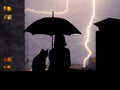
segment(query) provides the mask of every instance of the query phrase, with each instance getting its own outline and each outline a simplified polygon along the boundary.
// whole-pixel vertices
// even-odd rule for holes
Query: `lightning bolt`
[[[88,53],[87,58],[86,56],[83,63],[83,67],[86,67],[86,64],[92,53],[88,46],[89,42],[90,34],[91,27],[93,23],[95,15],[96,7],[95,3],[96,5],[96,0],[93,0],[92,5],[92,15],[89,23],[87,29],[86,40],[84,44],[86,49],[87,49]]]
[[[27,8],[25,10],[26,13],[28,11],[33,13],[40,14],[51,14],[51,12],[49,11],[38,11],[33,9]],[[66,14],[64,13],[68,12],[69,4],[69,0],[66,0],[66,6],[64,11],[54,12],[54,14]]]
[[[88,45],[90,40],[89,41],[90,37],[90,33],[91,27],[93,23],[95,15],[96,7],[95,3],[96,5],[96,0],[93,0],[92,3],[92,15],[90,19],[90,21],[87,28],[86,39],[84,44],[87,51],[88,51],[88,55],[84,58],[83,65],[83,67],[86,67],[86,63],[90,57],[92,53],[92,52],[89,47]],[[38,11],[33,9],[27,8],[25,10],[26,13],[28,11],[33,13],[40,14],[51,14],[49,15],[53,14],[49,11]],[[64,14],[68,12],[69,8],[69,0],[66,0],[66,6],[64,11],[54,12],[54,14]]]

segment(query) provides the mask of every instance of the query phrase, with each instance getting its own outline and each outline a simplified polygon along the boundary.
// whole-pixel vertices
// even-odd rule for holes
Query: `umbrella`
[[[53,46],[53,35],[61,34],[64,35],[79,34],[81,34],[81,32],[74,26],[68,21],[62,18],[54,17],[46,17],[41,19],[40,19],[32,23],[25,31],[25,32],[29,32],[33,34],[31,35],[39,34],[43,34],[52,36],[52,48]]]

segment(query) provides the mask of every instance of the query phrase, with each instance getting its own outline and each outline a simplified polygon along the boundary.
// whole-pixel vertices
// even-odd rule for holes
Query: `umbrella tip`
[[[54,16],[54,11],[52,11],[52,19]]]

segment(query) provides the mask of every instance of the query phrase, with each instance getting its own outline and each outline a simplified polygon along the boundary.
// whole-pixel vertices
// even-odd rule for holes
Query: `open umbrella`
[[[54,17],[46,17],[41,19],[40,19],[32,23],[25,31],[25,32],[29,32],[33,34],[33,35],[38,34],[44,34],[52,36],[52,48],[53,46],[53,35],[61,34],[64,35],[79,34],[81,34],[81,32],[74,26],[68,21],[62,18]]]

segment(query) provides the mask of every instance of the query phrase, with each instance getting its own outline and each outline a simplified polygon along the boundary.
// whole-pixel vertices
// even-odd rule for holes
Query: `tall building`
[[[0,71],[24,71],[25,69],[25,53],[24,55],[25,51],[24,42],[25,42],[24,37],[24,0],[0,0]]]
[[[112,66],[108,63],[110,62],[114,64],[115,65],[116,65],[116,61],[120,59],[118,59],[119,57],[119,45],[120,47],[119,43],[120,33],[119,34],[120,30],[120,20],[118,19],[111,18],[107,18],[107,19],[101,21],[94,24],[99,28],[100,31],[97,31],[96,34],[96,49],[97,47],[96,51],[97,61],[98,63],[101,62],[100,67],[103,67],[103,63],[104,64],[106,68],[108,64],[109,65],[110,65],[109,69],[111,67],[112,69]]]

